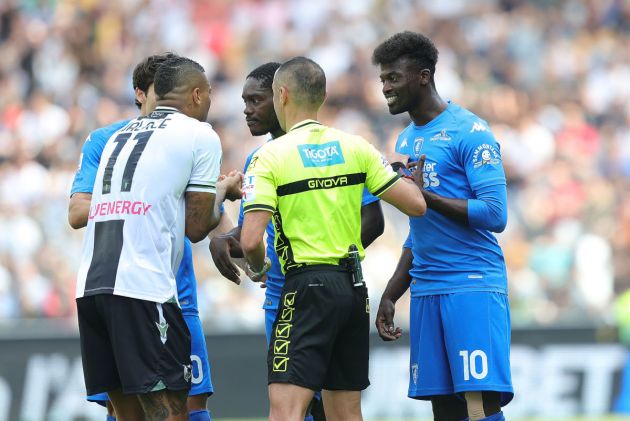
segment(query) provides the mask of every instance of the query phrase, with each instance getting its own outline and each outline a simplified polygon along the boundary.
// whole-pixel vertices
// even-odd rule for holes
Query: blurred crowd
[[[573,325],[614,323],[613,305],[617,296],[630,289],[630,167],[630,0],[439,0],[211,0],[1,0],[0,5],[0,323],[19,318],[61,318],[73,323],[75,278],[83,232],[69,229],[66,214],[70,188],[84,139],[91,130],[136,115],[130,76],[135,64],[149,54],[171,51],[194,58],[206,68],[213,90],[209,120],[222,138],[224,153],[223,170],[241,168],[248,153],[266,139],[251,137],[244,122],[241,89],[248,71],[263,63],[305,54],[321,64],[328,76],[328,98],[320,121],[364,136],[384,152],[392,151],[398,132],[409,122],[407,115],[390,116],[380,90],[377,69],[369,61],[374,47],[391,34],[406,29],[422,32],[433,39],[440,52],[436,78],[439,94],[474,111],[489,122],[501,144],[508,181],[509,215],[508,229],[499,236],[507,260],[513,325]],[[220,277],[210,260],[206,241],[194,246],[200,309],[206,328],[226,331],[263,328],[262,291],[249,281],[238,286]],[[386,232],[368,251],[364,266],[373,302],[377,301],[396,264],[408,226],[406,218],[385,205]],[[406,324],[406,303],[399,303],[399,322]],[[239,203],[226,206],[234,221]]]

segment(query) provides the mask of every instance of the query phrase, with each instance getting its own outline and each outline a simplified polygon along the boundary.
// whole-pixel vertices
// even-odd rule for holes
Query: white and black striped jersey
[[[105,146],[97,172],[77,282],[76,297],[103,294],[110,294],[163,303],[177,297],[175,274],[182,256],[185,232],[185,191],[215,193],[222,155],[219,137],[209,124],[189,117],[171,107],[159,107],[147,116],[134,119],[112,135]]]

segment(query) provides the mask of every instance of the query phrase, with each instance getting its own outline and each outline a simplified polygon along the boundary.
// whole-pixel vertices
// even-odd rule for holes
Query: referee
[[[426,210],[426,204],[417,185],[421,180],[420,171],[414,173],[414,183],[400,179],[372,145],[362,138],[323,125],[317,121],[317,114],[326,97],[326,76],[318,64],[304,57],[296,57],[283,64],[276,72],[272,86],[274,106],[281,127],[287,134],[265,145],[253,156],[244,181],[244,220],[241,237],[241,243],[252,279],[259,280],[268,268],[263,239],[268,221],[272,216],[276,233],[275,245],[286,279],[271,336],[267,359],[270,403],[270,421],[301,421],[315,390],[322,390],[326,416],[329,421],[361,421],[360,392],[368,386],[368,362],[369,306],[367,290],[362,280],[359,261],[364,255],[361,239],[361,197],[364,186],[373,194],[392,204],[409,216],[422,216]],[[348,254],[352,247],[357,252]]]

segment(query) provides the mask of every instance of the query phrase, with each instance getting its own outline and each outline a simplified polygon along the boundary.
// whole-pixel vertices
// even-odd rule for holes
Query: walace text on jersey
[[[126,132],[132,132],[166,128],[171,120],[171,118],[165,117],[169,114],[158,112],[153,112],[148,116],[144,118],[133,120],[124,127],[119,131]],[[160,120],[162,121],[155,121]]]

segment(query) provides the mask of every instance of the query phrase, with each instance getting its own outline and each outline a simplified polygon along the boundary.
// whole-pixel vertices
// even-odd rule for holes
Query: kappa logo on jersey
[[[345,161],[339,141],[334,141],[319,145],[317,144],[311,144],[299,145],[298,148],[304,167],[319,167],[336,165],[345,163]]]
[[[243,194],[242,198],[243,202],[249,202],[255,199],[255,194],[256,176],[252,175],[245,175],[243,184],[242,188]]]
[[[473,157],[473,167],[478,168],[487,165],[497,165],[500,161],[500,155],[493,145],[487,144],[482,144],[476,148]]]
[[[431,137],[430,140],[433,141],[440,140],[445,141],[449,141],[453,138],[447,134],[446,129],[442,129],[439,133]]]
[[[406,137],[405,137],[401,143],[399,147],[399,148],[403,148],[408,146],[408,141]]]
[[[419,156],[424,142],[424,137],[419,137],[414,140],[414,152],[416,156]]]
[[[477,132],[483,132],[488,130],[487,126],[482,122],[480,121],[474,123],[470,131],[470,133]]]

